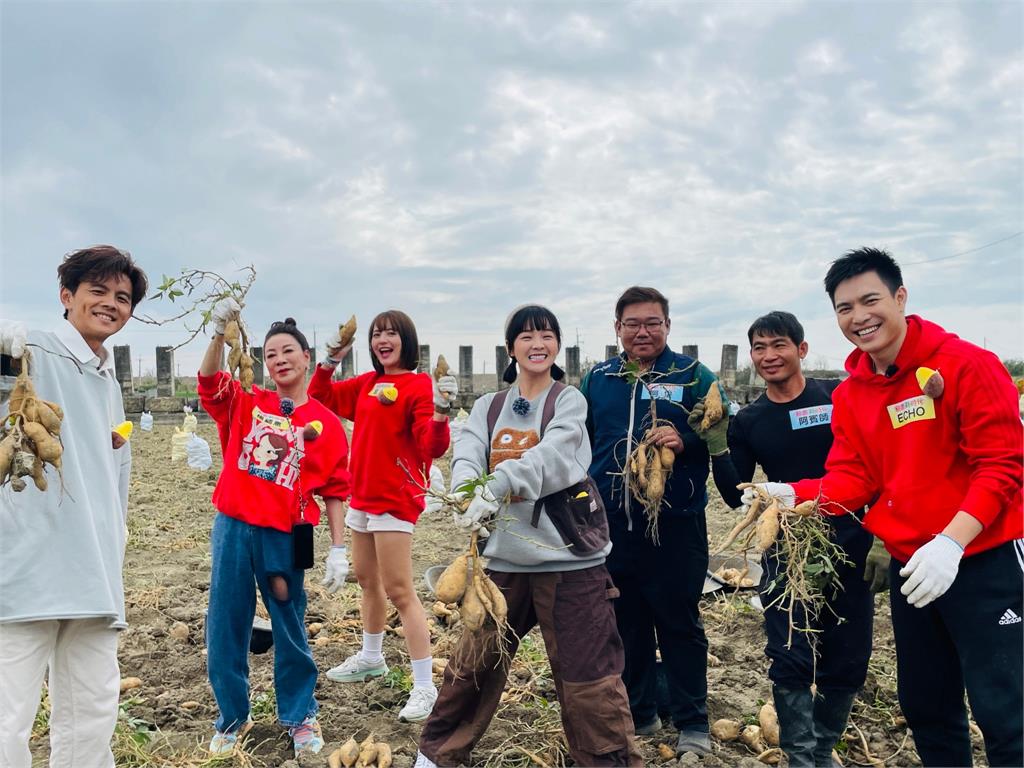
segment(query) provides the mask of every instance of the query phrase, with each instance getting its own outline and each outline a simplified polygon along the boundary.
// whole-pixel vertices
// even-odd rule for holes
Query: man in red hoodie
[[[1024,765],[1024,524],[1022,520],[1022,423],[1017,411],[1017,393],[1009,374],[996,356],[915,315],[905,316],[907,293],[898,264],[885,251],[862,247],[832,263],[824,282],[843,334],[857,347],[845,363],[850,375],[833,393],[833,441],[823,478],[789,484],[765,483],[760,486],[787,504],[817,498],[826,514],[841,514],[870,505],[863,523],[891,552],[890,599],[897,654],[899,700],[924,766],[970,766],[972,761],[964,688],[983,737],[990,766]],[[755,491],[747,490],[743,499],[748,504]]]

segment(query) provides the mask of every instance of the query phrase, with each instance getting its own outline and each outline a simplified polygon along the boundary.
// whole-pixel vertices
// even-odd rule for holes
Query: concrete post
[[[433,367],[431,361],[430,346],[425,344],[421,344],[418,351],[419,355],[418,370],[421,373],[425,373],[432,374]]]
[[[566,383],[574,386],[578,386],[581,380],[580,357],[580,348],[576,346],[565,347]]]
[[[606,345],[605,350],[605,359],[610,359],[617,356],[619,353],[618,344],[613,344],[611,345]]]
[[[115,345],[113,349],[116,379],[120,385],[123,394],[132,394],[134,390],[131,363],[131,350],[129,345]]]
[[[473,346],[459,346],[459,380],[458,384],[460,393],[473,393]]]
[[[311,347],[309,350],[310,356],[310,361],[306,377],[308,382],[315,370],[317,362],[317,353],[315,348]]]
[[[265,371],[263,353],[263,346],[252,346],[249,351],[253,361],[254,384],[263,388],[265,380]]]
[[[509,384],[503,381],[503,377],[504,373],[510,362],[510,357],[504,345],[495,345],[495,352],[496,382],[499,391],[508,388]]]
[[[175,393],[174,358],[174,354],[173,347],[167,346],[158,346],[156,350],[157,397],[173,397]]]
[[[354,366],[354,355],[351,350],[342,360],[340,366],[340,379],[346,379],[351,378],[355,375]]]
[[[698,345],[683,345],[682,349],[682,353],[687,356],[695,360],[699,360],[699,354]]]
[[[719,378],[724,385],[728,387],[734,387],[736,384],[736,372],[738,356],[738,346],[733,344],[723,344],[722,349],[721,367],[720,369]]]

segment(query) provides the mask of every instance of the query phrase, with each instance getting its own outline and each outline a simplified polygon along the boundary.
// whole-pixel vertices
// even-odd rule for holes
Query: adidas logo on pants
[[[1002,626],[1019,623],[1022,621],[1022,618],[1015,613],[1012,609],[1007,609],[1000,619],[998,623]]]

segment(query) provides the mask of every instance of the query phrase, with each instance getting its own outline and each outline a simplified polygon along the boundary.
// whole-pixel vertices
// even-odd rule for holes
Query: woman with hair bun
[[[264,340],[264,360],[276,392],[255,386],[249,394],[222,369],[225,326],[238,318],[239,305],[231,298],[220,300],[212,312],[215,333],[199,369],[198,390],[202,406],[217,424],[224,462],[213,496],[216,513],[211,536],[212,567],[206,629],[208,675],[220,711],[209,748],[212,755],[230,755],[251,724],[248,673],[248,654],[257,588],[270,615],[275,652],[274,683],[278,717],[293,739],[295,755],[319,753],[324,744],[317,718],[318,705],[313,693],[319,675],[306,638],[304,572],[312,563],[312,526],[318,524],[320,512],[314,497],[344,498],[349,494],[348,442],[339,418],[306,393],[306,375],[310,360],[309,344],[292,317],[272,325]],[[328,515],[333,540],[342,541],[342,521]]]

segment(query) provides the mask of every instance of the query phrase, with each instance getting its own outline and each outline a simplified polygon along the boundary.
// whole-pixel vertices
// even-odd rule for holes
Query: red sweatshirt
[[[1017,409],[1017,393],[1009,374],[996,356],[917,316],[907,316],[908,332],[895,362],[897,372],[890,377],[875,373],[870,356],[856,349],[845,362],[851,376],[834,390],[832,424],[834,439],[823,479],[794,483],[798,501],[817,497],[820,489],[824,511],[835,514],[871,503],[864,524],[900,562],[906,562],[918,548],[942,531],[959,510],[966,511],[985,526],[981,533],[966,547],[966,557],[1024,536],[1022,513],[1022,475],[1024,431]],[[924,395],[915,373],[920,366],[940,371],[945,387],[935,400]]]
[[[314,398],[297,407],[289,420],[281,414],[279,395],[254,386],[252,395],[243,391],[239,383],[222,371],[210,376],[198,375],[198,393],[203,407],[217,423],[223,456],[223,468],[212,496],[214,506],[222,513],[253,525],[289,531],[300,516],[300,493],[305,502],[304,519],[318,525],[320,512],[313,495],[344,498],[349,493],[348,442],[339,419]],[[322,422],[322,432],[315,439],[304,436],[303,426],[314,420]]]
[[[353,482],[351,508],[370,514],[389,513],[401,520],[415,523],[424,508],[423,491],[413,484],[399,462],[422,484],[428,475],[432,459],[442,456],[449,446],[450,436],[447,422],[433,420],[433,383],[427,374],[408,373],[392,376],[371,372],[339,382],[331,382],[332,370],[318,365],[308,387],[308,394],[319,400],[340,417],[354,422],[350,468]],[[393,386],[398,395],[393,402],[379,396],[380,391]]]

